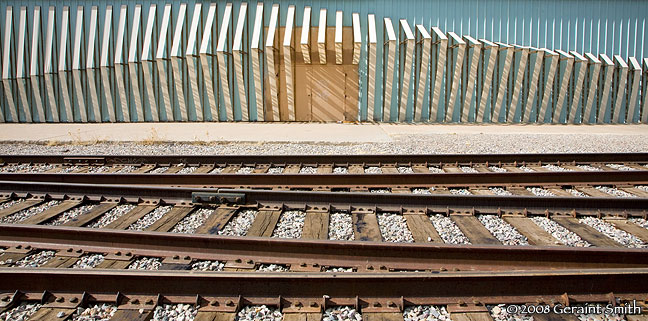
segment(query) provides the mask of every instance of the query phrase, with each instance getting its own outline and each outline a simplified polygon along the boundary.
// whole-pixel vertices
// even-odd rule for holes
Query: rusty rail
[[[30,225],[0,225],[0,246],[16,246],[62,250],[72,248],[97,253],[130,252],[134,255],[169,257],[175,256],[209,260],[273,263],[291,265],[304,263],[310,266],[357,267],[367,271],[384,272],[395,270],[462,271],[466,270],[489,271],[615,268],[648,268],[648,251],[644,249],[584,248],[525,246],[454,245],[442,244],[325,241],[319,240],[297,240],[248,237],[232,237],[209,235],[193,235],[170,233],[129,231]]]
[[[136,203],[143,199],[180,204],[209,202],[209,197],[202,197],[209,194],[215,196],[214,204],[221,203],[257,206],[261,209],[266,208],[303,208],[314,206],[344,210],[397,211],[405,212],[409,210],[448,214],[458,211],[476,214],[504,214],[511,212],[539,215],[556,214],[564,214],[568,215],[585,214],[596,215],[610,213],[623,213],[638,216],[644,216],[648,207],[648,198],[590,197],[561,197],[474,195],[430,194],[397,194],[320,192],[304,191],[277,191],[242,189],[222,189],[133,185],[97,185],[91,184],[0,181],[0,194],[37,195],[46,198],[62,199],[68,196],[85,197],[91,200],[118,200],[122,198]],[[198,200],[195,196],[201,196]]]
[[[40,269],[14,269],[0,268],[0,292],[8,296],[16,291],[36,293],[83,293],[91,297],[110,296],[115,299],[132,294],[158,296],[157,303],[182,302],[194,302],[204,310],[234,312],[242,305],[255,304],[267,304],[286,308],[295,308],[300,301],[303,306],[314,308],[309,312],[318,312],[327,305],[357,305],[363,312],[380,311],[401,312],[404,306],[419,304],[455,304],[463,301],[485,303],[526,303],[540,300],[545,302],[594,301],[607,301],[614,298],[644,300],[648,292],[648,269],[604,269],[531,272],[525,271],[495,272],[401,273],[390,274],[300,273],[257,273],[154,271]]]

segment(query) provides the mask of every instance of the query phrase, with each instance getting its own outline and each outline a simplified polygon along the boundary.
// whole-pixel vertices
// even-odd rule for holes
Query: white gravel
[[[431,166],[429,167],[428,168],[431,173],[444,173],[444,172],[441,168],[433,166]]]
[[[90,269],[94,268],[102,262],[104,261],[105,257],[103,254],[88,254],[81,256],[75,263],[72,267],[73,268],[86,269]]]
[[[412,191],[413,194],[432,194],[430,190],[431,189],[425,188],[413,188]]]
[[[369,189],[370,193],[391,193],[391,189],[387,188],[388,189],[380,188],[371,188],[373,189]]]
[[[549,233],[562,244],[573,247],[589,247],[592,245],[590,243],[584,240],[579,236],[556,222],[545,217],[535,216],[530,219],[540,227]]]
[[[579,168],[586,171],[602,171],[602,169],[588,165],[575,165]]]
[[[626,321],[626,317],[623,315],[613,314],[574,314],[578,320],[583,321]],[[590,303],[586,304],[574,304],[574,306],[580,306],[595,305],[598,303]],[[598,304],[605,306],[604,304]]]
[[[507,172],[507,169],[496,166],[489,166],[488,169],[494,172],[499,172],[499,173],[503,172]]]
[[[427,306],[429,305],[422,306],[410,306],[406,308],[403,313],[403,317],[404,321],[451,321],[450,314],[449,314],[444,306]]]
[[[53,200],[41,205],[31,207],[20,211],[9,216],[3,217],[5,218],[0,219],[0,223],[10,224],[20,222],[28,218],[41,213],[50,208],[59,204],[60,204],[60,201]]]
[[[124,166],[119,170],[114,173],[130,173],[136,170],[137,168],[136,166],[128,165],[126,166]]]
[[[23,202],[26,199],[15,199],[17,200],[13,200],[0,204],[0,210],[2,210],[10,207]]]
[[[465,173],[477,173],[479,172],[475,169],[471,167],[467,166],[463,166],[459,168]]]
[[[411,232],[407,226],[406,220],[404,216],[399,214],[391,213],[381,213],[377,215],[379,227],[382,235],[383,240],[387,242],[401,242],[410,243],[414,242]]]
[[[590,196],[582,192],[575,189],[567,189],[565,190],[574,196],[581,197],[588,197]]]
[[[164,166],[162,167],[158,167],[148,172],[149,173],[154,174],[158,174],[163,173],[169,169],[169,167]]]
[[[636,169],[627,166],[622,164],[606,164],[606,166],[611,168],[614,169],[622,171],[635,171]]]
[[[282,174],[284,170],[284,167],[270,167],[267,172],[269,174]]]
[[[533,321],[534,319],[532,314],[525,314],[519,313],[513,314],[508,312],[505,304],[495,305],[486,305],[494,321]]]
[[[389,142],[341,143],[295,142],[226,142],[216,140],[212,142],[158,142],[152,143],[112,142],[100,142],[91,144],[67,143],[48,146],[47,142],[37,143],[7,142],[0,144],[0,154],[16,155],[45,154],[92,155],[232,155],[240,154],[255,155],[299,155],[388,154],[485,154],[500,153],[504,154],[537,153],[598,153],[621,152],[645,152],[648,148],[648,134],[628,135],[623,133],[602,135],[594,133],[581,134],[575,133],[554,134],[538,133],[510,134],[500,131],[496,132],[474,133],[406,134],[390,136]]]
[[[365,169],[365,173],[370,174],[382,174],[382,169],[379,167],[368,167],[366,168]]]
[[[636,224],[640,225],[640,226],[648,229],[648,220],[641,218],[631,218],[630,221],[634,222]]]
[[[66,168],[61,168],[61,169],[58,173],[64,174],[66,173],[70,173],[75,171],[81,168],[80,166],[74,165],[75,166],[64,167]]]
[[[256,210],[242,210],[236,214],[224,228],[218,232],[219,235],[234,236],[245,236],[255,218],[258,213]]]
[[[254,171],[254,167],[240,167],[237,171],[236,173],[239,174],[250,174]]]
[[[178,174],[190,174],[194,172],[198,167],[194,166],[184,166],[179,172],[178,170]]]
[[[104,173],[108,171],[113,167],[110,166],[90,166],[87,171],[87,173]]]
[[[545,197],[556,196],[555,194],[549,191],[542,188],[536,187],[527,187],[526,189],[532,193],[537,196]]]
[[[333,173],[336,174],[347,174],[348,172],[348,168],[346,167],[334,167],[333,169]]]
[[[199,227],[203,225],[207,218],[213,214],[214,209],[206,208],[203,208],[196,210],[192,213],[179,222],[171,231],[175,233],[182,233],[193,234]]]
[[[535,172],[535,170],[531,168],[524,166],[519,166],[518,168],[523,171],[528,172]]]
[[[619,243],[627,247],[632,248],[644,248],[648,247],[648,245],[640,239],[635,236],[624,231],[616,228],[611,224],[601,219],[593,217],[585,217],[578,220],[583,224],[588,225]]]
[[[410,174],[414,173],[413,169],[411,167],[407,166],[399,166],[398,169],[399,173],[404,174]]]
[[[290,269],[285,265],[275,264],[260,264],[258,268],[257,267],[257,271],[266,272],[286,272]]]
[[[444,241],[445,243],[454,244],[472,244],[469,240],[452,220],[452,219],[443,215],[439,214],[429,216],[430,220],[440,236]]]
[[[264,305],[259,306],[245,306],[237,313],[235,321],[282,321],[283,317],[282,313],[277,308],[273,307],[268,307]]]
[[[208,173],[213,174],[219,174],[225,169],[222,167],[215,167]]]
[[[191,268],[191,270],[200,271],[223,271],[224,267],[224,263],[219,261],[203,260],[199,261],[197,261],[192,263]]]
[[[86,227],[95,228],[102,228],[108,225],[127,213],[134,209],[137,206],[130,204],[123,204],[115,207],[103,215],[96,221],[91,223]]]
[[[132,224],[126,229],[131,230],[136,230],[140,231],[144,230],[153,224],[171,210],[173,206],[158,206],[153,210],[149,213]]]
[[[326,267],[324,270],[324,272],[333,273],[349,273],[354,272],[353,268],[337,267]]]
[[[301,174],[313,174],[317,173],[317,169],[316,167],[308,166],[302,166],[299,172]]]
[[[340,240],[351,241],[355,239],[355,236],[353,230],[352,215],[348,213],[342,212],[335,212],[330,215],[329,229],[328,236],[330,240]]]
[[[14,263],[13,267],[26,267],[35,268],[40,266],[46,263],[55,256],[55,251],[44,250],[30,255]]]
[[[637,196],[624,191],[612,187],[602,186],[595,186],[596,189],[617,197],[637,197]]]
[[[0,321],[22,321],[27,320],[43,305],[38,303],[28,303],[24,302],[11,309],[0,314]]]
[[[449,189],[449,192],[454,195],[472,195],[472,193],[467,189]]]
[[[495,236],[502,244],[507,245],[529,245],[528,240],[526,237],[519,233],[516,229],[501,218],[495,215],[478,215],[477,217],[479,220],[493,236]]]
[[[89,212],[96,207],[96,204],[90,204],[88,205],[84,205],[68,210],[49,221],[45,223],[45,225],[56,226],[62,225],[67,223],[73,219],[81,215],[85,214]]]
[[[573,170],[569,169],[555,165],[551,164],[545,164],[547,165],[543,165],[542,167],[551,171],[571,171]]]
[[[352,306],[338,306],[334,307],[328,308],[324,311],[323,321],[362,321],[362,314],[354,309]]]
[[[275,238],[290,238],[297,239],[301,238],[303,230],[306,213],[302,211],[296,210],[289,211],[284,211],[281,215],[278,223],[273,232],[272,237]]]
[[[160,267],[162,263],[161,264],[161,259],[156,257],[140,257],[131,263],[127,268],[128,269],[141,270],[158,270]]]
[[[489,190],[496,195],[503,196],[508,196],[513,195],[512,193],[501,187],[490,187]]]
[[[72,317],[72,321],[109,321],[116,312],[118,308],[114,305],[105,303],[100,305],[96,304],[90,307],[86,308],[79,307],[73,315]]]
[[[157,306],[154,311],[152,321],[192,321],[196,316],[198,312],[195,307],[189,304],[165,304],[162,306]]]
[[[27,164],[14,164],[12,165],[7,165],[0,168],[0,173],[14,173],[18,172],[33,173],[39,173],[47,171],[55,167],[49,164],[37,164],[33,165]]]

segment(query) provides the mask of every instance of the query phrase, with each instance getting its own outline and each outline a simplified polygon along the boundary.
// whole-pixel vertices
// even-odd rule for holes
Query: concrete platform
[[[303,142],[326,143],[380,143],[391,142],[400,137],[409,135],[425,137],[439,135],[474,135],[478,134],[493,135],[598,135],[625,136],[648,136],[648,125],[642,124],[632,125],[481,125],[429,124],[425,125],[393,124],[350,124],[328,123],[149,123],[117,123],[113,124],[0,124],[0,142],[54,142],[65,143],[106,141],[115,142],[143,142],[147,143],[164,142]]]

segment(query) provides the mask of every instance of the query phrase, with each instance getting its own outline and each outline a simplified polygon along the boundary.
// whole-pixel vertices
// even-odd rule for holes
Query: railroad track
[[[582,155],[518,155],[438,156],[354,156],[346,159],[346,166],[379,167],[383,174],[323,174],[319,168],[342,165],[346,156],[311,158],[299,163],[290,157],[271,156],[261,163],[261,157],[142,157],[137,163],[130,158],[53,157],[3,156],[3,168],[37,166],[94,168],[99,167],[172,167],[242,166],[267,169],[277,164],[315,168],[314,174],[271,174],[264,172],[243,174],[175,173],[0,173],[0,315],[32,314],[30,320],[76,319],[80,315],[110,315],[110,320],[147,320],[189,314],[188,320],[250,320],[261,314],[273,320],[317,320],[343,314],[370,320],[398,320],[433,312],[456,321],[502,319],[502,304],[580,305],[586,303],[623,305],[637,299],[642,303],[648,299],[648,167],[648,154]],[[392,173],[384,168],[413,167],[424,163],[429,173]],[[492,172],[492,160],[501,168],[536,167],[534,172]],[[429,170],[434,162],[443,172],[434,173]],[[568,316],[552,315],[553,320],[571,320]],[[487,169],[491,172],[466,170],[462,167]],[[628,315],[629,321],[646,317]]]

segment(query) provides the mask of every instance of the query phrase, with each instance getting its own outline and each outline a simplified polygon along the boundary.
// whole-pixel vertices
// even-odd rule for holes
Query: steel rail
[[[540,153],[538,154],[435,154],[387,155],[206,155],[80,155],[0,155],[0,163],[67,163],[90,164],[165,164],[174,163],[197,164],[329,164],[415,164],[427,163],[431,164],[448,163],[516,163],[559,162],[563,163],[598,162],[648,162],[648,153],[572,153],[556,154]]]
[[[9,294],[13,292],[85,293],[96,298],[110,293],[115,297],[132,294],[159,295],[167,301],[185,300],[204,301],[204,307],[214,310],[235,312],[238,306],[257,302],[274,303],[285,308],[295,306],[297,301],[309,300],[319,302],[323,299],[330,305],[360,305],[363,312],[370,312],[374,302],[382,302],[382,307],[391,307],[393,311],[400,311],[404,305],[421,304],[454,304],[468,299],[472,302],[491,303],[526,303],[541,300],[562,302],[579,296],[589,302],[615,298],[644,300],[648,292],[648,269],[607,269],[546,271],[540,272],[520,271],[498,272],[396,273],[392,274],[360,273],[251,273],[159,271],[37,269],[0,268],[0,291]],[[318,313],[321,305],[315,305]]]
[[[406,211],[410,210],[451,214],[455,211],[464,211],[474,214],[484,213],[505,214],[510,212],[540,215],[557,214],[575,215],[580,214],[620,214],[645,215],[648,207],[648,198],[592,197],[560,197],[479,195],[425,194],[407,194],[391,193],[387,194],[350,192],[275,191],[243,189],[224,189],[131,185],[97,185],[91,184],[0,181],[0,194],[36,195],[46,198],[62,199],[68,196],[85,197],[91,200],[117,200],[124,199],[134,202],[143,200],[185,204],[193,202],[214,204],[223,203],[257,206],[261,209],[266,208],[303,208],[307,206],[334,207],[340,209],[368,211]],[[209,200],[212,195],[214,200]]]
[[[537,172],[522,172],[434,173],[394,174],[231,174],[179,174],[85,173],[0,173],[0,181],[20,181],[107,184],[118,182],[123,184],[224,187],[271,187],[275,186],[294,187],[311,187],[343,188],[364,187],[409,186],[409,187],[442,185],[447,187],[481,185],[485,186],[554,184],[559,185],[590,184],[604,185],[609,184],[648,184],[648,169],[644,171],[591,171]]]
[[[648,249],[584,248],[525,246],[460,245],[440,244],[368,242],[355,241],[298,240],[252,237],[233,237],[210,235],[192,235],[172,233],[130,231],[30,225],[12,225],[0,224],[0,244],[4,246],[15,246],[64,250],[71,248],[97,253],[131,252],[135,255],[166,257],[185,256],[195,259],[245,262],[250,259],[254,262],[299,265],[303,263],[310,265],[340,267],[357,267],[366,271],[385,272],[389,270],[429,270],[438,271],[475,270],[488,271],[582,269],[605,268],[648,268]]]

